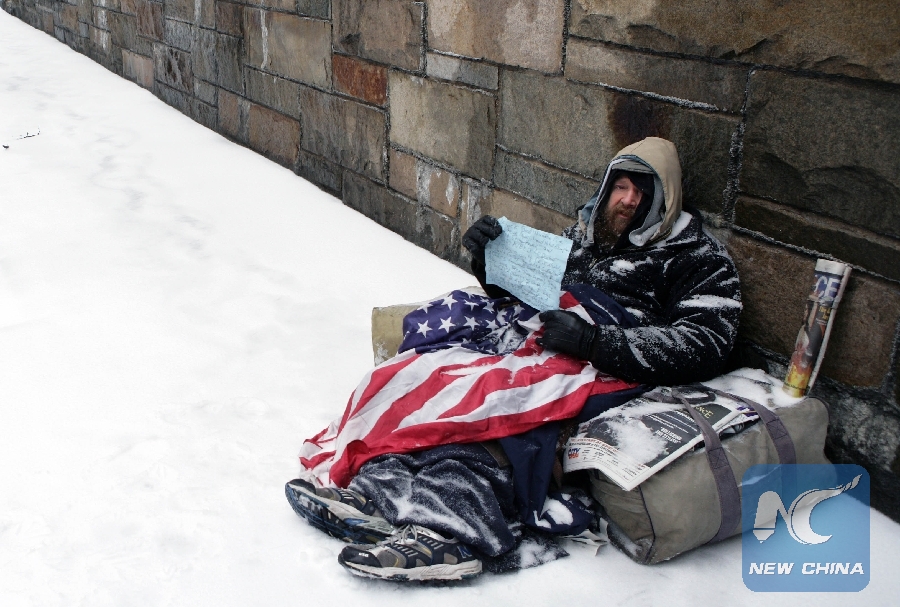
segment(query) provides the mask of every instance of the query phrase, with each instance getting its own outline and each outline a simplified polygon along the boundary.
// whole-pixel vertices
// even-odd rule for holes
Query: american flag
[[[386,453],[406,453],[446,444],[485,441],[522,433],[550,421],[576,417],[588,397],[629,388],[633,385],[598,372],[591,364],[543,348],[534,341],[543,333],[537,311],[510,298],[494,299],[459,289],[441,298],[424,304],[404,319],[404,339],[399,354],[371,370],[352,394],[342,417],[303,444],[299,459],[308,476],[325,486],[346,486],[364,463]],[[618,321],[592,298],[592,288],[580,285],[562,293],[559,306],[595,323],[614,324]]]

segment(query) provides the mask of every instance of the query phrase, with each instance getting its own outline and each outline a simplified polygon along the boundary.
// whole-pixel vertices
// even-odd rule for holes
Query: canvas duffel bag
[[[720,439],[698,414],[693,417],[704,432],[705,448],[686,454],[630,491],[625,491],[596,470],[590,470],[590,491],[603,507],[608,518],[610,541],[637,562],[644,564],[659,563],[704,544],[723,540],[741,532],[740,484],[745,472],[756,464],[828,464],[823,452],[828,421],[828,409],[819,399],[808,398],[790,406],[770,409],[737,396],[760,414],[760,421],[736,434]]]

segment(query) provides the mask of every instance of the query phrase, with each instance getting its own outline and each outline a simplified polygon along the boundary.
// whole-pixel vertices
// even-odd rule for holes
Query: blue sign
[[[743,580],[748,589],[758,592],[857,592],[867,587],[870,577],[870,479],[864,468],[854,465],[758,465],[750,468],[742,479],[742,552]]]

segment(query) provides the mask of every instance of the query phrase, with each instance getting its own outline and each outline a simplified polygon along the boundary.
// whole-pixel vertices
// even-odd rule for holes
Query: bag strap
[[[686,408],[699,427],[703,435],[709,463],[716,485],[722,518],[719,530],[708,543],[714,543],[725,539],[730,536],[741,519],[741,507],[740,494],[735,476],[718,435],[704,417],[691,406],[697,399],[690,399],[682,395],[678,389],[673,389],[673,394]],[[756,412],[766,429],[775,447],[781,464],[796,464],[796,451],[793,442],[782,421],[774,412],[763,405],[747,398],[732,394],[700,384],[694,384],[686,388],[702,393],[712,394],[745,404]]]
[[[752,408],[757,414],[764,425],[776,449],[781,464],[796,464],[796,452],[794,444],[782,421],[777,414],[763,405],[749,399],[705,386],[703,388],[717,395],[740,402]]]
[[[714,543],[729,538],[741,520],[741,499],[734,473],[717,433],[706,420],[703,415],[692,406],[688,399],[681,396],[673,389],[676,399],[681,401],[700,429],[704,439],[708,462],[714,478],[720,505],[721,519],[720,527],[715,535],[708,543]]]

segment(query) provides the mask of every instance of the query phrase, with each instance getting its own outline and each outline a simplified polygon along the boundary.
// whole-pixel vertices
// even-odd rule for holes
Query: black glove
[[[593,357],[594,343],[597,337],[597,328],[572,312],[559,310],[542,312],[539,317],[544,324],[544,335],[537,340],[538,344],[546,348],[570,355],[582,360],[588,361]]]
[[[502,228],[497,219],[489,215],[485,215],[476,221],[466,232],[463,237],[462,242],[463,246],[471,253],[473,257],[483,263],[485,259],[485,247],[489,241],[496,239],[502,232]]]

